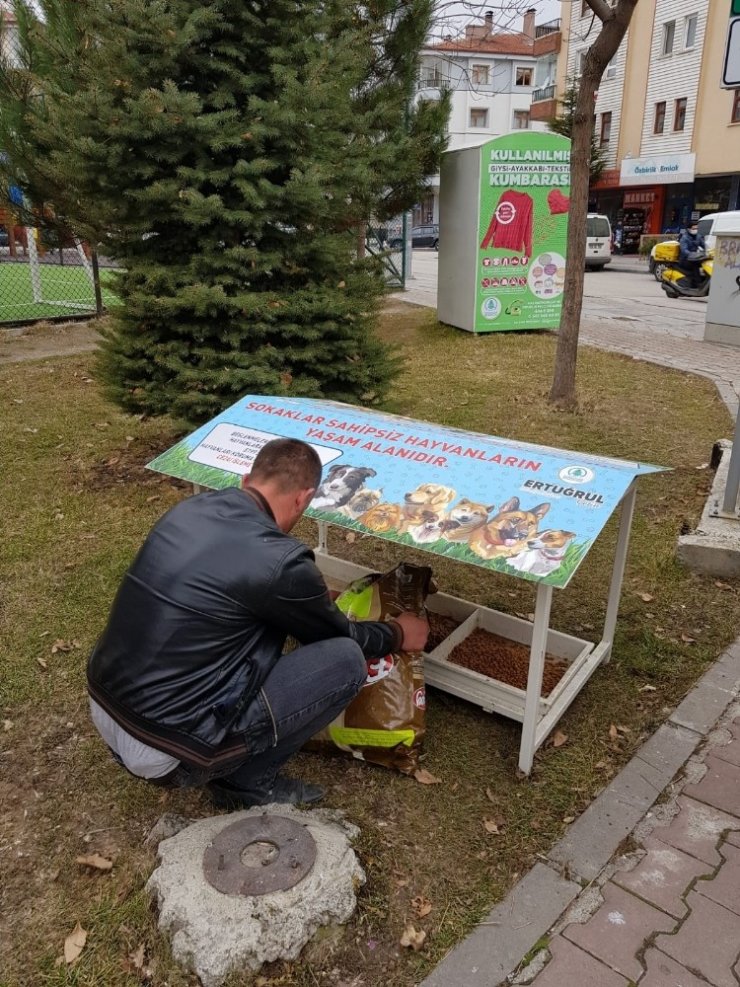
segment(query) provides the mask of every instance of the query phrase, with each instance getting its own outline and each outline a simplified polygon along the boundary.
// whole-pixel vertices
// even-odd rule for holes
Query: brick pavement
[[[535,987],[723,987],[738,987],[740,976],[740,706],[735,703],[726,722],[712,736],[704,748],[691,760],[687,777],[695,779],[683,785],[681,792],[648,816],[637,832],[639,848],[616,859],[577,899],[555,927],[547,945],[533,960],[533,978],[522,970],[513,983],[531,983]]]

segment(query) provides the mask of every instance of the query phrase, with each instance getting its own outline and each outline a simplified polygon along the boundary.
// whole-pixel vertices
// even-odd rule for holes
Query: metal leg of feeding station
[[[328,522],[317,521],[318,533],[318,543],[316,547],[316,552],[320,554],[327,555],[328,553]]]
[[[593,649],[580,669],[544,716],[539,715],[545,647],[539,643],[542,633],[546,644],[549,619],[550,599],[543,600],[539,594],[550,587],[539,584],[531,649],[529,674],[526,696],[519,766],[524,773],[530,773],[534,754],[599,665],[610,658],[617,617],[635,502],[636,489],[633,483],[622,498],[620,522],[602,639]]]
[[[539,583],[537,589],[534,623],[530,651],[530,657],[520,749],[519,769],[527,775],[531,770],[537,745],[536,737],[539,718],[539,710],[553,589],[552,586]]]
[[[623,496],[621,504],[620,522],[611,580],[602,640],[596,647],[604,652],[600,659],[606,662],[610,660],[621,594],[622,585],[628,549],[636,496],[636,488],[633,482]]]

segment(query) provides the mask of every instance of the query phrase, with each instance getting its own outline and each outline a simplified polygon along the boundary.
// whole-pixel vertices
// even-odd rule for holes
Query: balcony
[[[555,85],[550,85],[543,88],[536,88],[532,93],[532,103],[547,100],[551,100],[555,98]]]
[[[530,108],[530,117],[531,121],[545,122],[550,120],[557,116],[558,110],[558,102],[556,98],[556,89],[555,85],[550,85],[545,87],[535,89],[532,94],[532,102]]]
[[[558,18],[535,27],[535,39],[549,35],[561,31],[561,20]]]
[[[539,57],[550,54],[556,54],[560,51],[562,40],[561,28],[559,19],[536,27],[533,49],[533,53],[535,57]]]

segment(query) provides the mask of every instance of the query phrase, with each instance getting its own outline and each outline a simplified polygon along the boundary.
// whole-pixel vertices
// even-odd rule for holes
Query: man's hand
[[[394,622],[400,626],[403,635],[402,644],[402,651],[421,651],[425,647],[429,633],[429,625],[427,620],[411,612],[403,612],[394,618]]]

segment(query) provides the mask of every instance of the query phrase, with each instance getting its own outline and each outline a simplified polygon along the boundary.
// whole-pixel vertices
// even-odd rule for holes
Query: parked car
[[[731,216],[740,220],[740,211],[727,211],[704,215],[697,224],[699,234],[704,236],[707,251],[713,250],[716,238],[713,234],[716,221],[720,216]],[[656,281],[661,282],[665,264],[658,260],[655,255],[657,244],[651,250],[648,264],[650,272],[655,277]],[[664,241],[663,244],[678,244],[678,238]]]
[[[438,224],[427,224],[413,227],[411,233],[412,248],[423,247],[431,247],[436,250],[438,249],[439,239],[439,228]],[[402,237],[395,237],[390,239],[389,246],[393,249],[400,249],[403,245],[403,241]]]
[[[590,212],[587,216],[586,243],[586,253],[585,262],[587,269],[602,270],[612,260],[611,253],[612,232],[610,222],[607,216]]]
[[[9,238],[7,230],[4,226],[0,226],[0,247],[9,247]]]

